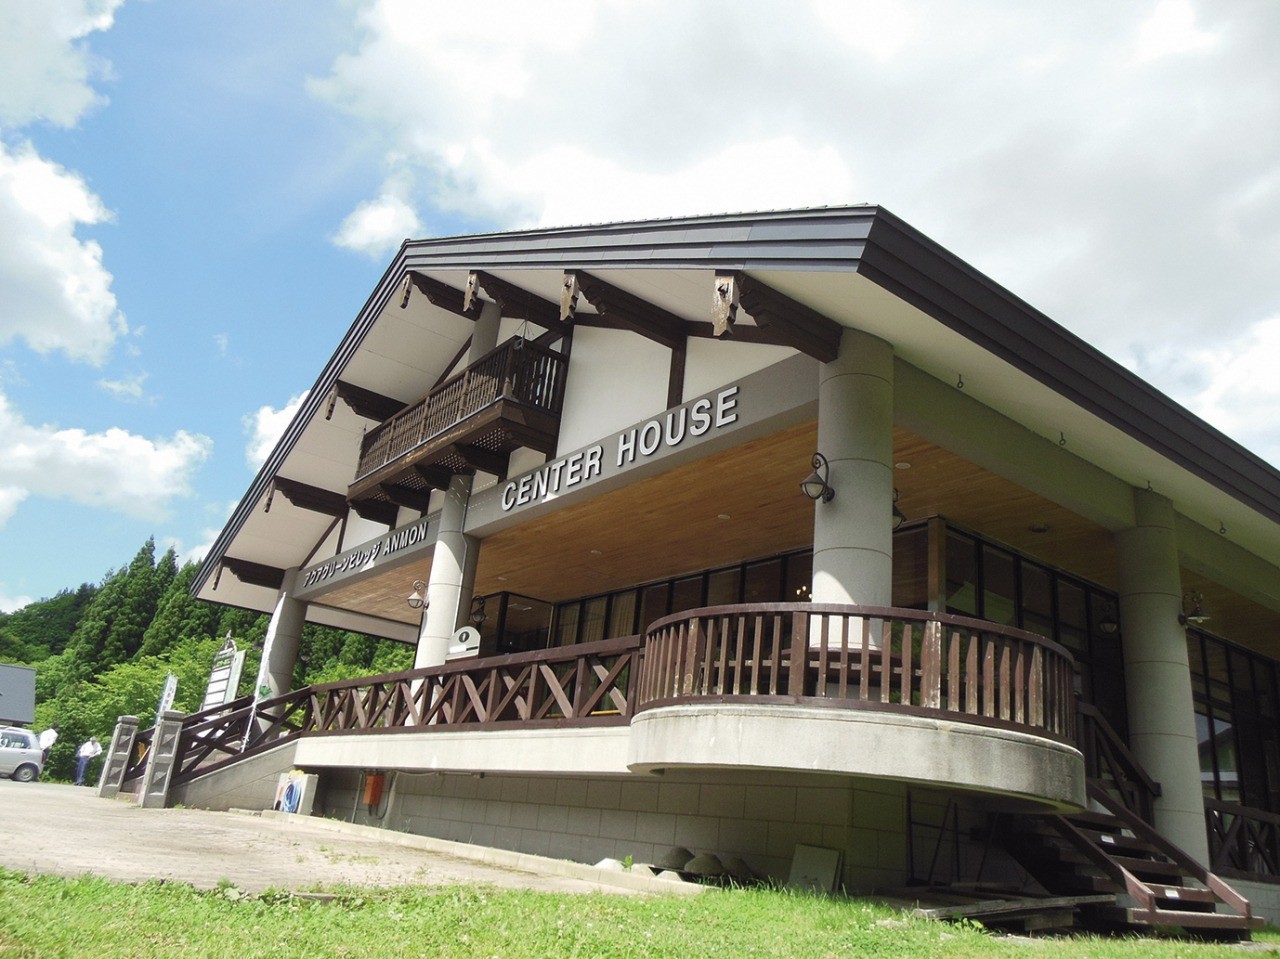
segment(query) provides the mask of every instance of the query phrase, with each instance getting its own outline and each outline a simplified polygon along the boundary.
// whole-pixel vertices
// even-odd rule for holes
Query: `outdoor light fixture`
[[[1182,610],[1178,618],[1179,624],[1185,627],[1189,625],[1198,626],[1209,620],[1209,615],[1203,611],[1203,597],[1201,593],[1195,592],[1188,592],[1183,594],[1182,603]]]
[[[1097,629],[1100,633],[1110,636],[1115,635],[1118,631],[1119,627],[1115,607],[1109,602],[1104,602],[1102,606],[1097,624]]]
[[[412,609],[419,610],[423,609],[427,604],[425,596],[425,592],[427,588],[427,584],[419,579],[413,582],[413,591],[407,599],[407,603]]]
[[[473,597],[472,606],[469,617],[472,624],[478,627],[484,623],[486,618],[486,602],[484,596]]]
[[[814,452],[811,463],[814,471],[800,485],[805,496],[814,501],[830,502],[835,494],[829,483],[829,465],[825,457],[820,452]]]
[[[896,531],[906,520],[906,516],[897,505],[899,497],[899,490],[895,487],[893,490],[892,523],[892,529]]]

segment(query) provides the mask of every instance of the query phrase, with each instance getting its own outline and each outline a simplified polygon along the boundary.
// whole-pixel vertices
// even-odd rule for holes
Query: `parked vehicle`
[[[36,780],[42,772],[42,754],[36,734],[32,731],[10,726],[0,726],[0,775],[7,776],[18,782],[30,782]]]

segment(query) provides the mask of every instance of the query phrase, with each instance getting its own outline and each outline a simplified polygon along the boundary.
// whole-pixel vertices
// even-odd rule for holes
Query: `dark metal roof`
[[[1280,472],[884,209],[873,205],[689,217],[405,241],[321,374],[304,403],[212,547],[192,590],[200,591],[309,420],[320,410],[339,374],[409,270],[589,269],[593,268],[767,270],[857,272],[1134,439],[1271,520],[1280,522]]]

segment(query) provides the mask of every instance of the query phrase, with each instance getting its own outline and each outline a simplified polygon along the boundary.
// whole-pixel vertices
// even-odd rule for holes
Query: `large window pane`
[[[947,612],[965,615],[976,616],[978,612],[978,574],[975,542],[968,537],[949,530],[946,545]]]
[[[1017,612],[1016,567],[1014,557],[1002,550],[987,546],[983,548],[982,561],[983,604],[980,616],[987,621],[1011,626],[1017,624]]]
[[[659,619],[663,618],[670,612],[669,601],[669,584],[665,582],[643,588],[641,596],[641,607],[639,621],[639,628],[642,632]]]
[[[929,603],[928,528],[922,527],[895,534],[893,538],[893,569],[892,604],[904,608],[927,609]]]
[[[716,571],[709,574],[708,579],[706,605],[710,606],[731,605],[739,603],[741,572],[737,566],[729,569]]]
[[[607,638],[635,635],[636,631],[635,621],[636,617],[637,595],[636,590],[627,590],[612,594],[610,606],[609,623]]]
[[[703,606],[703,577],[700,575],[675,581],[672,586],[672,612],[681,612]]]
[[[812,552],[806,552],[785,557],[785,584],[783,602],[806,602],[810,599],[812,580]]]
[[[746,569],[743,596],[743,601],[748,604],[778,602],[784,601],[782,579],[782,559],[774,559],[748,565]]]
[[[606,613],[608,597],[597,597],[586,601],[582,604],[583,608],[580,636],[580,641],[585,643],[597,641],[605,638]]]

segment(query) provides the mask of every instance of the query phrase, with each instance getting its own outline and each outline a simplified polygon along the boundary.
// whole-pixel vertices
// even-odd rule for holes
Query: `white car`
[[[28,730],[10,726],[0,726],[0,775],[7,776],[18,782],[31,782],[38,778],[42,771],[42,754],[36,734]]]

